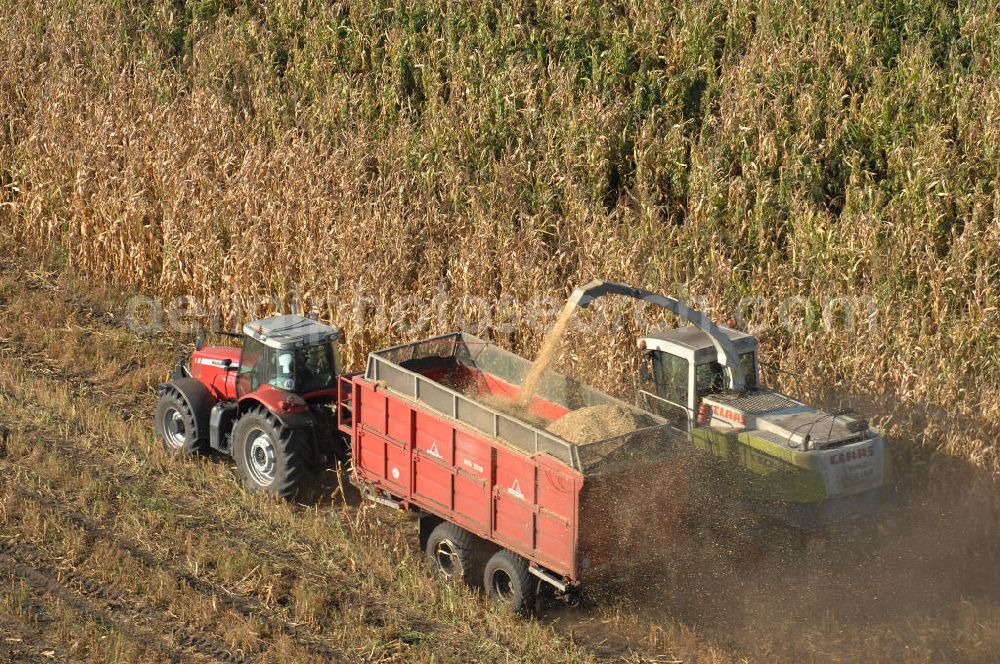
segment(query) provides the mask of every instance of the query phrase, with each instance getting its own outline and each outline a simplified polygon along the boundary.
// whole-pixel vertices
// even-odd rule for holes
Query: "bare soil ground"
[[[102,662],[539,661],[706,662],[769,661],[1000,661],[1000,586],[997,569],[996,487],[973,472],[951,466],[911,472],[903,479],[911,496],[922,482],[926,500],[905,503],[896,536],[873,551],[849,539],[819,560],[788,560],[786,555],[752,562],[718,542],[694,548],[655,573],[608,590],[595,607],[551,610],[536,620],[506,614],[461,586],[436,583],[422,563],[411,521],[380,508],[357,503],[334,469],[318,479],[317,497],[306,504],[289,505],[247,494],[226,462],[219,459],[179,460],[166,455],[151,434],[150,416],[158,383],[188,342],[165,335],[140,336],[123,325],[124,295],[10,258],[0,271],[0,662],[85,661]]]

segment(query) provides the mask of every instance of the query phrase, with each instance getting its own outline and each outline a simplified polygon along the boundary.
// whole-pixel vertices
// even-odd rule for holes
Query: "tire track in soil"
[[[340,660],[345,657],[344,653],[308,639],[321,637],[315,631],[296,625],[288,624],[286,618],[277,614],[274,608],[255,597],[231,590],[212,580],[195,576],[178,565],[162,560],[140,546],[136,542],[97,523],[93,519],[55,499],[20,487],[12,487],[20,499],[28,500],[48,508],[83,530],[90,545],[98,541],[110,542],[148,569],[163,571],[176,580],[185,582],[192,590],[211,597],[220,604],[242,616],[268,619],[278,632],[286,636],[311,655],[330,661]],[[19,467],[31,472],[31,468],[15,463]]]
[[[169,659],[176,660],[180,650],[187,650],[206,659],[224,664],[245,664],[244,660],[233,654],[225,644],[213,637],[197,634],[175,621],[165,620],[162,612],[132,601],[128,592],[109,584],[95,580],[75,571],[58,569],[36,547],[23,541],[13,542],[0,542],[0,560],[9,564],[11,570],[35,588],[44,589],[67,604],[79,614],[116,631],[144,646],[150,646]],[[155,624],[160,623],[167,627],[158,633],[114,616],[113,611],[128,611],[129,619],[143,618]],[[169,634],[174,644],[162,634]]]
[[[34,646],[30,644],[35,638],[35,634],[30,634],[24,624],[16,624],[9,620],[0,619],[0,664],[33,664],[37,662],[44,662],[48,664],[68,662],[66,658],[53,651],[48,650],[43,646]],[[0,574],[0,582],[15,583],[20,577],[10,574]],[[30,607],[33,615],[39,616],[43,611],[39,605],[33,603]]]
[[[8,571],[25,581],[35,592],[49,596],[63,603],[81,617],[89,620],[102,627],[116,632],[146,649],[152,649],[170,662],[179,662],[188,661],[161,636],[141,629],[115,617],[96,606],[87,598],[64,585],[54,578],[30,564],[22,562],[12,555],[20,546],[0,541],[0,561]]]
[[[48,609],[38,602],[35,595],[19,600],[20,607],[27,611],[34,623],[22,621],[16,623],[10,620],[0,618],[0,663],[13,662],[20,664],[31,664],[35,662],[43,662],[50,664],[70,661],[64,656],[55,651],[42,646],[31,645],[37,634],[55,622]],[[15,584],[20,578],[8,569],[3,569],[0,573],[0,583]]]
[[[179,525],[185,532],[195,535],[207,532],[234,547],[250,548],[265,557],[268,562],[278,563],[286,569],[288,560],[294,560],[298,569],[319,576],[329,576],[331,570],[322,567],[292,551],[275,547],[273,543],[237,525],[219,523],[215,521],[199,522],[198,532]],[[77,468],[85,468],[92,473],[94,478],[111,491],[111,500],[119,502],[127,500],[128,496],[117,489],[118,484],[125,483],[146,490],[149,494],[165,495],[142,475],[123,471],[113,475],[105,466],[95,464],[93,456],[71,445],[56,445],[48,437],[66,437],[58,432],[44,431],[47,435],[35,436],[34,441],[45,445],[47,452],[65,457]],[[190,514],[205,514],[204,505],[174,494],[164,496],[178,508]],[[12,464],[37,475],[32,467],[6,459],[5,463]],[[92,433],[85,428],[73,425],[74,432],[82,434]],[[43,404],[25,399],[22,403],[43,408]],[[43,430],[34,426],[30,431],[36,434]]]

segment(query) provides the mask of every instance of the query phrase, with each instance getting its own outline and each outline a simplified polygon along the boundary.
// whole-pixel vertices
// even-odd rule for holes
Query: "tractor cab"
[[[237,398],[255,392],[264,385],[300,395],[311,395],[336,390],[338,376],[343,370],[337,342],[341,336],[340,330],[299,315],[281,315],[248,323],[244,327],[244,341],[239,363],[236,385]]]
[[[698,327],[689,326],[649,335],[639,340],[639,346],[643,355],[640,365],[640,399],[644,406],[666,418],[675,426],[687,430],[696,422],[699,408],[706,397],[725,392],[727,383],[724,368],[718,361],[717,351],[708,334]],[[738,355],[744,376],[744,388],[750,392],[758,387],[757,341],[752,335],[718,325],[718,330],[730,340]]]
[[[245,324],[242,349],[222,346],[204,347],[202,338],[196,343],[188,372],[182,360],[167,382],[160,386],[160,395],[154,415],[156,431],[170,453],[191,454],[212,450],[234,457],[239,474],[251,490],[289,498],[297,492],[309,468],[320,468],[344,448],[342,436],[336,429],[335,403],[342,366],[337,343],[341,336],[340,330],[301,315],[279,315]]]

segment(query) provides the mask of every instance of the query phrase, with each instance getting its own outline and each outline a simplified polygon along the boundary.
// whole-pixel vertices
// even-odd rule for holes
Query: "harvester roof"
[[[286,314],[258,320],[247,323],[244,327],[244,333],[270,347],[280,349],[291,349],[331,342],[340,338],[341,333],[339,329],[297,314]]]
[[[709,335],[700,328],[693,326],[687,326],[649,334],[644,339],[647,348],[654,350],[665,350],[669,352],[686,351],[683,355],[688,355],[699,361],[715,356],[715,350]],[[755,350],[757,344],[754,336],[744,332],[723,326],[718,326],[719,330],[729,338],[739,353]]]

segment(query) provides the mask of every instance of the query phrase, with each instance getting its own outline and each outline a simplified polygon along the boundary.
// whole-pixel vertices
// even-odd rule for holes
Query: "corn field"
[[[221,302],[222,323],[231,328],[267,294],[315,307],[346,329],[349,365],[359,366],[365,352],[418,328],[428,334],[483,320],[482,305],[506,302],[507,327],[494,317],[477,332],[523,354],[536,352],[546,326],[524,324],[543,296],[552,302],[550,323],[571,288],[597,276],[703,301],[724,321],[741,300],[757,298],[748,322],[762,330],[763,359],[799,377],[777,374],[773,380],[816,400],[852,399],[892,434],[999,473],[1000,387],[1000,9],[986,1],[862,0],[856,2],[634,1],[390,2],[371,0],[240,3],[232,0],[0,1],[0,229],[33,254],[135,293]],[[628,317],[621,325],[569,334],[562,364],[590,382],[623,390],[629,385],[637,325]],[[783,301],[809,312],[838,296],[871,303],[862,324],[842,325],[804,314],[796,325],[778,325]],[[388,310],[381,320],[360,314],[356,299]],[[457,305],[426,308],[436,293]],[[610,303],[603,313],[630,311],[631,303]]]

